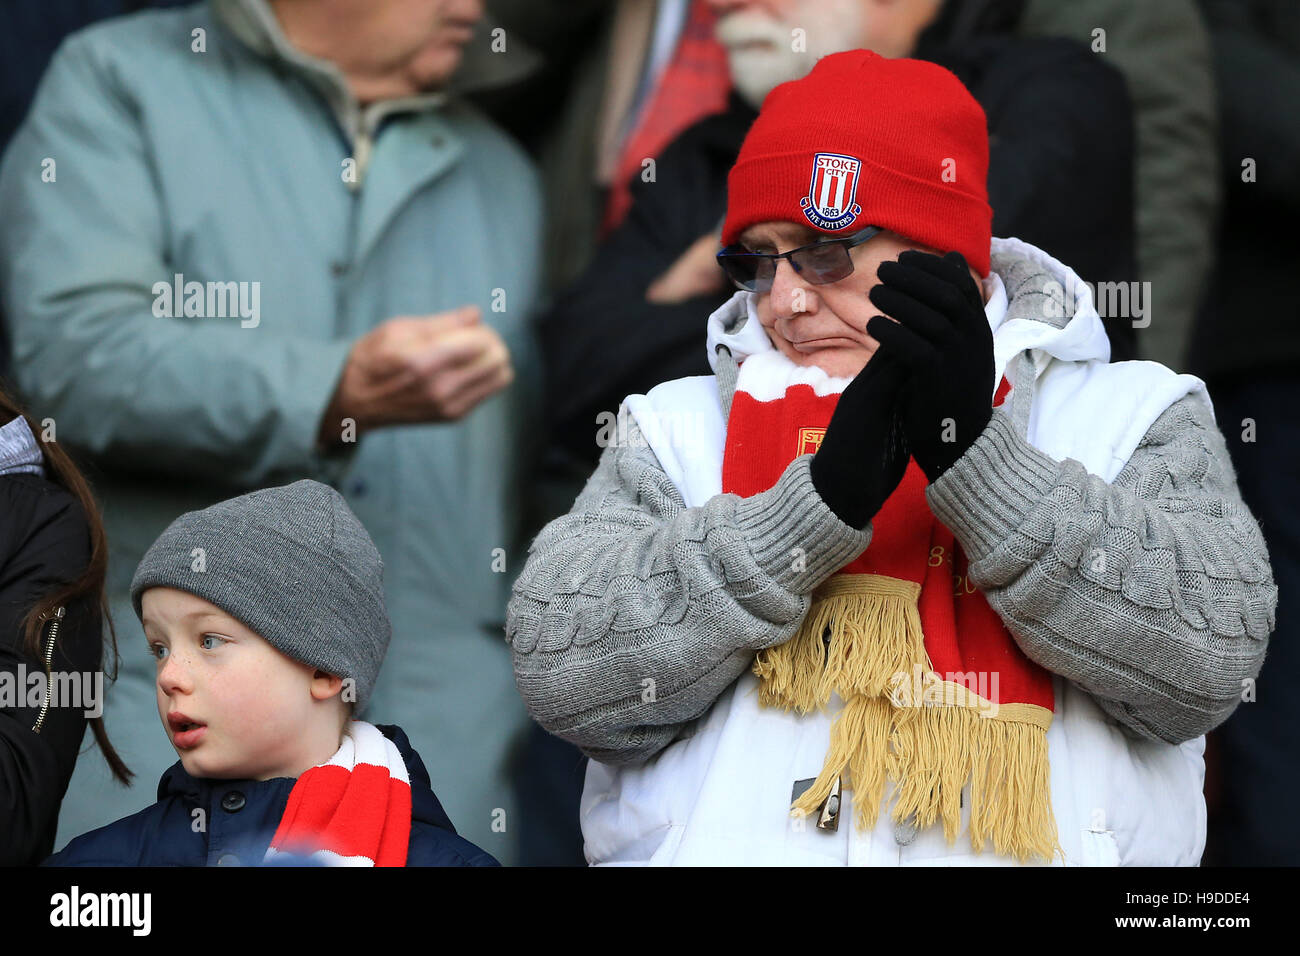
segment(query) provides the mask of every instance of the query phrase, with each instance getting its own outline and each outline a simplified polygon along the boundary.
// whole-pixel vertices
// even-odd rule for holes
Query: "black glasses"
[[[747,251],[740,245],[729,246],[717,254],[717,260],[728,277],[741,290],[761,293],[770,291],[779,259],[788,259],[795,272],[812,284],[819,285],[837,281],[851,275],[854,268],[849,249],[865,242],[884,230],[880,227],[870,226],[859,232],[839,239],[823,240],[778,254],[755,253]]]

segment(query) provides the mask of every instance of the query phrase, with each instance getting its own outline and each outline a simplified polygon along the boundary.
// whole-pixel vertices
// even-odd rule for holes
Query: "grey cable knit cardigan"
[[[1080,686],[1131,735],[1181,744],[1224,722],[1241,700],[1244,680],[1258,675],[1275,621],[1277,594],[1261,530],[1241,499],[1223,437],[1203,405],[1183,398],[1158,418],[1110,485],[1073,460],[1057,461],[1025,440],[1032,390],[1022,388],[950,470],[926,489],[929,507],[954,534],[969,559],[969,574],[1029,658]],[[624,407],[626,438],[609,447],[569,513],[549,523],[533,541],[506,612],[517,686],[536,721],[605,764],[643,763],[683,734],[750,665],[755,652],[791,638],[808,609],[816,586],[867,548],[872,533],[843,524],[818,496],[809,477],[810,454],[794,459],[773,488],[748,498],[724,493],[689,509]],[[1023,293],[1043,276],[1004,276],[1013,309],[1047,322]],[[719,352],[718,382],[724,417],[735,385],[735,362],[724,348]],[[1011,382],[1033,380],[1023,352]]]

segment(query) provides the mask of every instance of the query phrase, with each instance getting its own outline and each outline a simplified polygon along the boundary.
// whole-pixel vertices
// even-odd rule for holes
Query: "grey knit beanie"
[[[285,486],[257,490],[177,517],[147,551],[135,572],[129,589],[137,616],[142,616],[142,592],[153,586],[173,587],[194,594],[221,608],[291,658],[355,682],[358,715],[368,702],[392,633],[382,586],[383,560],[367,532],[338,491],[320,482],[304,479]]]

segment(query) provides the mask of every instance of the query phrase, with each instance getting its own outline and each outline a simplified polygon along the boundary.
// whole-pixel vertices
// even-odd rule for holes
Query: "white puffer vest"
[[[757,705],[757,680],[748,672],[722,694],[688,734],[639,767],[614,767],[590,762],[580,809],[588,861],[594,864],[929,865],[1018,865],[1015,859],[972,850],[968,836],[969,784],[963,793],[963,830],[951,847],[938,824],[920,832],[892,820],[884,808],[873,831],[859,832],[853,820],[852,793],[846,790],[837,831],[829,832],[788,816],[793,782],[815,777],[822,767],[838,697],[827,711],[802,717]],[[994,334],[995,382],[1006,372],[1013,389],[1006,403],[1030,444],[1059,460],[1071,457],[1108,482],[1114,479],[1161,411],[1190,393],[1210,405],[1202,380],[1151,362],[1109,363],[1109,343],[1088,289],[1068,267],[1020,239],[994,239],[987,312]],[[1180,745],[1131,738],[1076,685],[1058,676],[1054,680],[1056,711],[1048,735],[1052,802],[1066,865],[1198,865],[1205,843],[1204,736]],[[625,401],[662,465],[691,508],[720,493],[725,427],[715,375],[672,380]],[[1073,303],[1073,316],[1056,320],[1008,317],[1007,292],[1000,276],[1015,259],[1025,259],[1051,275]],[[717,371],[716,345],[725,343],[735,360],[774,348],[752,312],[751,294],[740,292],[708,319],[710,365]],[[689,418],[692,429],[664,428],[658,423]],[[892,799],[892,780],[883,799],[886,808]]]

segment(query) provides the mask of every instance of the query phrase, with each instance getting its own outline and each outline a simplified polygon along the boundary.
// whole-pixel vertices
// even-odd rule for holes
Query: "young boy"
[[[145,554],[131,582],[132,599],[157,665],[157,701],[164,729],[181,759],[162,776],[159,802],[138,813],[79,837],[45,863],[52,866],[317,864],[322,865],[499,865],[491,856],[458,835],[431,789],[428,774],[401,729],[351,719],[371,694],[391,633],[382,584],[382,559],[363,526],[336,491],[316,481],[301,480],[283,487],[263,489],[176,518]]]

